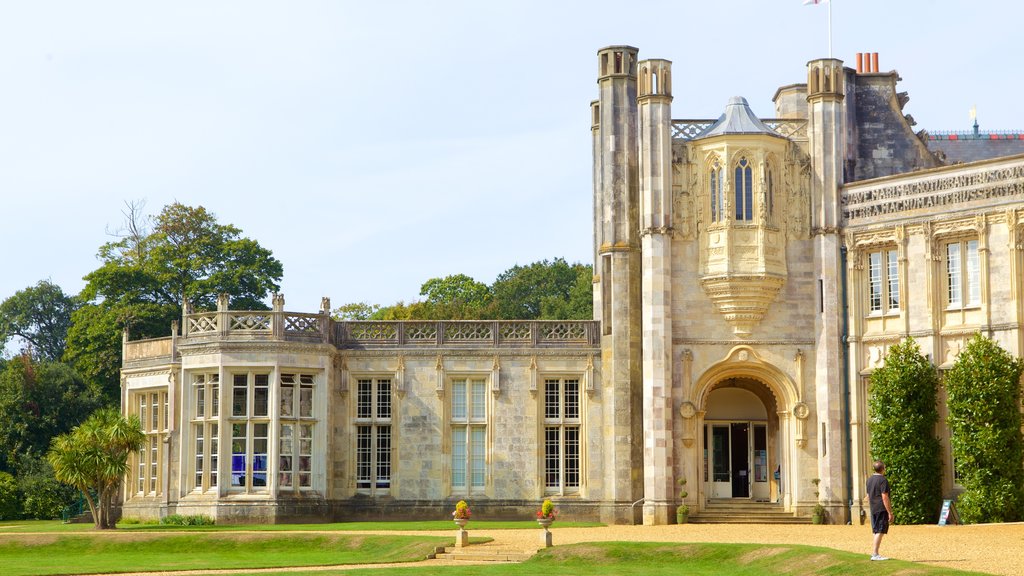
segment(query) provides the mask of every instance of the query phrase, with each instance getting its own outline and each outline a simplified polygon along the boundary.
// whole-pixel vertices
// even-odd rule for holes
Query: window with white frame
[[[945,247],[946,269],[947,307],[952,308],[958,308],[978,306],[981,302],[980,275],[980,263],[978,249],[978,240],[963,240],[947,243]]]
[[[392,380],[388,378],[358,378],[356,386],[356,412],[354,420],[356,431],[356,487],[359,492],[371,494],[386,493],[390,488],[391,480],[392,442],[391,429],[392,399]]]
[[[269,374],[246,372],[231,374],[231,411],[230,415],[231,453],[230,487],[233,491],[264,492],[268,490],[268,455],[270,422],[269,405]]]
[[[220,382],[218,373],[192,374],[192,405],[191,409],[193,437],[193,488],[201,492],[216,490],[218,483],[219,429],[218,421],[220,414]]]
[[[882,314],[890,312],[898,312],[900,307],[898,263],[898,250],[882,250],[868,253],[868,288],[869,312],[875,314]]]
[[[580,429],[580,379],[556,378],[547,378],[544,383],[544,485],[546,493],[563,494],[578,492],[580,487],[581,446]]]
[[[166,389],[133,392],[131,403],[132,411],[139,417],[145,437],[144,445],[134,456],[134,484],[137,494],[143,496],[156,496],[163,493],[163,487],[160,478],[160,472],[165,465],[161,457],[159,448],[168,434],[168,402]]]
[[[463,378],[453,380],[451,384],[451,419],[450,423],[451,441],[451,487],[454,492],[463,493],[482,492],[485,487],[486,479],[487,390],[486,379]]]
[[[313,434],[315,423],[313,410],[315,378],[313,374],[289,373],[282,373],[279,382],[279,440],[278,473],[279,490],[300,489],[308,489],[312,487],[312,466]]]

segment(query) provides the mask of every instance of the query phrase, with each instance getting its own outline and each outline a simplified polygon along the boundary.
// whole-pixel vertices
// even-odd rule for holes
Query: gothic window
[[[981,302],[980,279],[980,265],[977,240],[962,240],[946,243],[946,281],[947,307],[952,308],[960,308],[978,306]]]
[[[487,410],[486,379],[461,378],[453,380],[451,384],[451,419],[450,423],[451,443],[451,487],[454,493],[483,493],[486,482],[486,438],[488,414]]]
[[[165,464],[161,457],[159,449],[168,433],[167,396],[166,390],[152,390],[133,393],[131,403],[132,409],[139,418],[146,437],[142,449],[134,455],[134,483],[137,494],[141,496],[156,496],[163,493],[163,487],[160,481],[160,472]]]
[[[898,311],[900,307],[898,265],[898,250],[883,250],[869,253],[869,276],[868,280],[869,312],[873,314],[881,314]]]
[[[735,173],[733,182],[735,195],[735,215],[737,221],[753,221],[752,170],[750,164],[746,158],[741,158],[735,168]]]
[[[709,173],[709,184],[711,203],[711,222],[717,222],[724,219],[724,200],[722,187],[723,171],[719,164],[716,160],[712,166]]]
[[[198,491],[216,490],[218,483],[219,428],[218,423],[219,411],[219,375],[216,373],[192,375],[192,413],[193,459],[193,488]]]
[[[774,181],[773,172],[770,166],[768,166],[766,176],[766,201],[767,215],[770,222],[774,220],[773,216],[774,212]]]
[[[268,488],[268,455],[270,422],[269,407],[269,373],[233,373],[231,383],[231,412],[230,416],[231,450],[230,486],[233,491],[258,492],[266,492]]]
[[[578,492],[580,487],[580,454],[581,450],[580,431],[580,379],[566,379],[554,378],[545,380],[544,397],[544,485],[546,493],[563,494]]]
[[[311,374],[282,373],[280,378],[278,402],[279,406],[279,445],[278,470],[279,490],[312,488],[312,449],[314,424],[313,404],[315,377]]]
[[[392,380],[388,378],[362,378],[357,381],[356,413],[355,417],[356,429],[356,487],[359,492],[372,494],[385,493],[390,489],[392,466],[392,429],[391,425],[392,411]]]

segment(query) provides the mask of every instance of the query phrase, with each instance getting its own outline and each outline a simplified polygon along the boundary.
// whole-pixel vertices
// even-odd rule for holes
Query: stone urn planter
[[[465,529],[465,525],[466,525],[469,519],[467,518],[454,518],[454,522],[459,528],[460,529]]]
[[[546,518],[538,518],[537,521],[539,525],[547,531],[550,527],[553,522],[554,522],[554,518],[548,517]]]

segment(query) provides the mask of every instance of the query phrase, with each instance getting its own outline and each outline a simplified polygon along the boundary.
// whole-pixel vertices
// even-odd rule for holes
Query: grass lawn
[[[452,576],[487,576],[549,574],[638,576],[719,575],[765,576],[776,575],[832,575],[873,576],[958,575],[981,574],[900,561],[872,562],[863,555],[823,548],[794,545],[640,543],[605,542],[558,546],[542,551],[522,564],[454,566],[443,566],[443,573]],[[363,576],[377,574],[396,576],[437,574],[440,568],[436,567],[407,567],[387,569],[365,569],[346,571],[294,572],[278,576]]]
[[[426,558],[436,546],[451,545],[454,538],[438,536],[387,536],[332,534],[297,534],[281,535],[270,532],[265,534],[182,534],[164,535],[129,533],[113,535],[57,534],[0,537],[0,573],[7,576],[101,573],[148,570],[186,570],[191,569],[272,567],[415,561]]]
[[[178,531],[201,532],[261,531],[454,531],[455,527],[451,520],[397,522],[393,521],[328,523],[318,524],[275,524],[192,526],[188,527],[176,526],[163,526],[155,524],[119,524],[117,531]],[[0,522],[0,532],[24,533],[29,532],[93,532],[93,524],[64,524],[56,520],[25,520]],[[522,521],[471,521],[467,527],[471,532],[475,529],[537,529],[537,523],[533,519]],[[558,522],[558,528],[587,527],[605,526],[600,523],[574,522]]]

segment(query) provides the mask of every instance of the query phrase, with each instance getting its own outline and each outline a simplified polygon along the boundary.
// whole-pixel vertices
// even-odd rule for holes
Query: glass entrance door
[[[725,422],[708,424],[705,430],[705,446],[710,474],[710,484],[709,497],[714,498],[752,498],[766,501],[768,497],[768,479],[769,469],[768,462],[766,425],[762,422]]]

